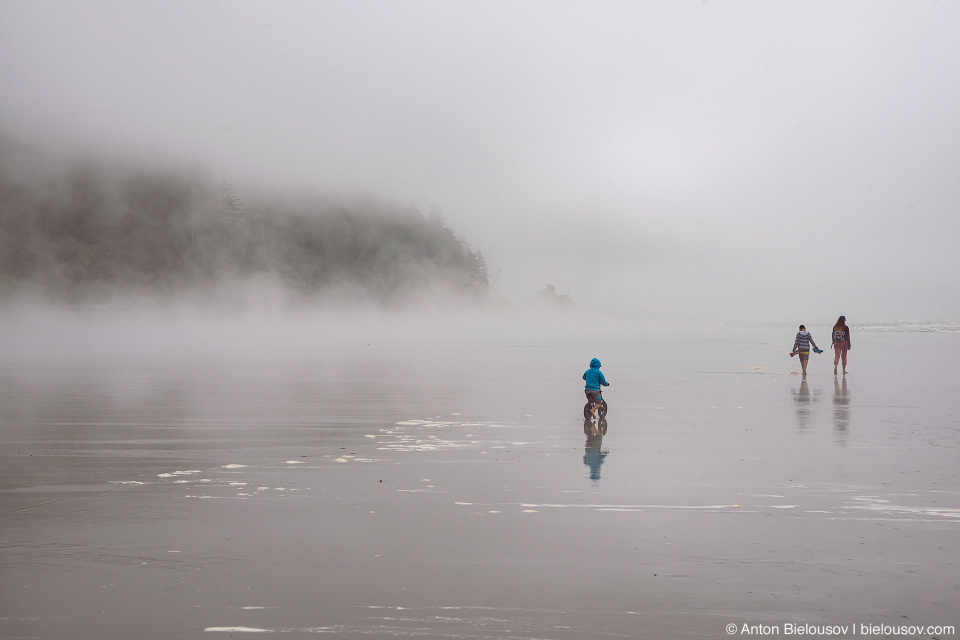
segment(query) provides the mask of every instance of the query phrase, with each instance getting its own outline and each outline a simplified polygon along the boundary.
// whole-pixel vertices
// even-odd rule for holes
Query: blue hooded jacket
[[[609,384],[600,370],[601,364],[598,358],[593,358],[590,363],[590,368],[584,373],[582,377],[586,381],[585,390],[599,390],[601,385],[604,386],[609,386]]]

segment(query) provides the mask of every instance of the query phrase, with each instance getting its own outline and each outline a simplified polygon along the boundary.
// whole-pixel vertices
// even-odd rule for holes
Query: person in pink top
[[[845,316],[841,315],[834,326],[832,333],[832,345],[835,351],[834,370],[835,377],[837,374],[837,366],[842,361],[843,375],[846,376],[847,353],[851,348],[850,331],[848,326],[846,325]]]

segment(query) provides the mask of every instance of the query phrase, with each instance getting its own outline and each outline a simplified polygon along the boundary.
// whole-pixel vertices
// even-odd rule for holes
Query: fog
[[[87,155],[159,166],[201,167],[213,184],[229,181],[240,192],[335,194],[362,192],[423,211],[441,211],[448,226],[483,256],[494,293],[519,306],[550,283],[583,312],[650,320],[830,322],[840,314],[861,321],[957,319],[960,315],[960,259],[954,245],[960,236],[960,135],[960,5],[954,2],[754,3],[700,1],[668,3],[572,2],[192,2],[4,2],[0,11],[0,133],[55,153]]]
[[[956,593],[957,418],[960,342],[960,0],[877,1],[566,0],[0,0],[0,520],[7,560],[0,563],[0,638],[184,638],[217,633],[337,633],[345,637],[717,637],[720,629],[766,623],[955,625],[942,594]],[[609,415],[591,420],[582,375],[594,357],[602,361]],[[853,351],[833,350],[831,326],[841,313],[850,321]],[[788,356],[803,322],[821,354]]]
[[[180,304],[193,297],[220,304],[345,306],[358,304],[463,303],[483,304],[487,301],[488,285],[485,261],[449,228],[439,212],[423,213],[414,206],[398,206],[366,196],[347,199],[257,196],[245,201],[230,182],[213,183],[202,171],[112,165],[89,158],[57,161],[32,148],[0,140],[0,211],[0,299],[11,300],[32,292],[56,301],[80,305],[115,303],[130,304],[134,298],[152,298]]]

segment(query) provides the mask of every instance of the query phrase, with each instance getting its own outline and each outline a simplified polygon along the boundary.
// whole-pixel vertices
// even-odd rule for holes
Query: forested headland
[[[298,299],[323,298],[327,292],[390,304],[427,291],[441,298],[485,295],[488,284],[485,260],[449,228],[440,214],[423,215],[415,206],[392,205],[371,198],[247,196],[242,185],[213,180],[202,169],[145,168],[85,159],[51,162],[40,152],[5,139],[0,141],[0,298],[29,292],[69,302],[96,301],[128,293],[174,295],[181,292],[202,293],[243,282],[270,282]]]

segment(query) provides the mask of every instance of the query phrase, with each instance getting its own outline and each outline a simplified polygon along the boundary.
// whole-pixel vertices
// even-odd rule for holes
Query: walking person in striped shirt
[[[796,336],[793,351],[788,355],[793,356],[799,354],[803,376],[806,376],[807,368],[807,364],[809,359],[811,344],[814,351],[818,353],[822,352],[817,346],[810,333],[806,331],[805,326],[801,324],[799,327],[799,331]]]

